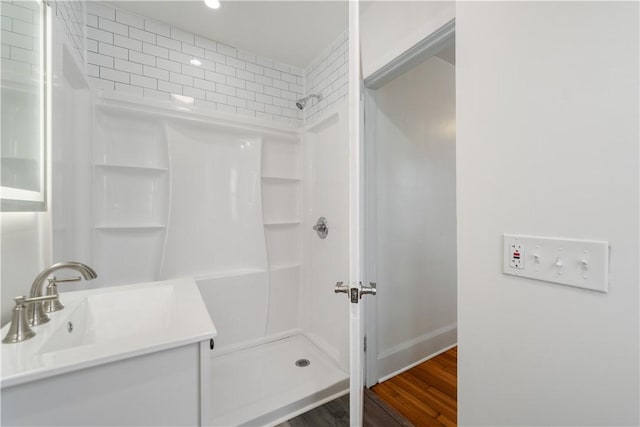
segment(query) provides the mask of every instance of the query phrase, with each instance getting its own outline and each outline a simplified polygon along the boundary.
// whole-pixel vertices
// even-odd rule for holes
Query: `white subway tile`
[[[13,32],[31,37],[39,36],[39,26],[19,20],[14,20],[12,26],[12,32]],[[2,28],[5,29],[7,28]]]
[[[10,17],[0,15],[0,30],[3,30],[11,32],[13,27],[13,19],[9,18]]]
[[[247,90],[241,89],[237,89],[236,93],[237,97],[244,99],[253,101],[254,99],[255,101],[255,93]]]
[[[256,59],[257,64],[266,67],[273,68],[274,62],[272,59],[260,56],[257,56]]]
[[[195,38],[195,46],[196,46],[215,52],[217,51],[217,43],[214,41],[196,35]]]
[[[143,16],[131,14],[121,9],[116,9],[116,21],[123,24],[141,29],[144,29],[144,20]]]
[[[219,63],[216,63],[216,72],[219,73],[230,76],[235,76],[235,69],[232,67],[227,66]]]
[[[169,54],[169,59],[173,61],[179,62],[183,64],[190,64],[191,59],[193,59],[193,57],[189,55],[180,52],[174,51],[170,51]]]
[[[148,19],[145,19],[144,29],[147,31],[167,37],[171,37],[171,33],[169,25]]]
[[[97,65],[87,64],[86,66],[87,74],[88,76],[93,77],[99,77],[99,68]]]
[[[134,85],[146,88],[153,89],[157,89],[157,80],[153,78],[137,75],[136,76],[135,74],[130,76],[132,86],[133,85]]]
[[[280,79],[281,75],[282,74],[278,71],[270,68],[265,68],[264,71],[264,75],[268,77],[276,79]]]
[[[282,91],[281,92],[281,97],[285,99],[294,101],[298,99],[298,95],[294,93],[289,91],[284,90]]]
[[[205,52],[205,58],[210,61],[214,61],[218,63],[225,64],[226,62],[226,57],[223,55],[219,53],[206,49]]]
[[[217,106],[216,110],[223,113],[234,114],[237,112],[236,107],[231,106],[224,104],[217,104]]]
[[[129,37],[149,43],[154,44],[156,43],[156,34],[136,28],[130,27],[129,30]]]
[[[206,94],[206,100],[218,103],[221,103],[226,104],[227,100],[227,96],[226,95],[214,92],[207,91]]]
[[[105,67],[113,68],[114,64],[114,58],[110,56],[102,55],[97,53],[91,52],[87,52],[87,60],[88,64],[98,65]]]
[[[184,75],[179,73],[172,72],[171,71],[169,80],[174,83],[176,83],[187,86],[193,86],[193,77]]]
[[[236,70],[236,77],[239,79],[245,80],[249,82],[254,82],[255,78],[255,76],[253,73],[247,72],[243,70]]]
[[[114,8],[106,5],[99,2],[91,1],[86,1],[86,9],[87,13],[115,21],[116,16]]]
[[[237,57],[237,50],[232,47],[219,43],[218,42],[216,51],[226,56],[235,57]]]
[[[256,101],[266,104],[273,104],[273,97],[268,95],[258,94],[256,94]]]
[[[144,88],[144,97],[152,99],[163,100],[169,100],[170,98],[169,94],[165,92],[161,92],[153,89]]]
[[[305,91],[303,91],[303,87],[299,85],[290,83],[289,86],[289,90],[297,94],[301,94]]]
[[[205,79],[211,81],[218,83],[226,84],[226,77],[223,75],[214,71],[209,70],[205,70]]]
[[[265,104],[258,102],[251,101],[247,101],[247,108],[256,111],[264,112],[265,108]]]
[[[128,53],[127,49],[111,45],[106,43],[100,42],[98,46],[98,53],[122,59],[128,59]]]
[[[273,101],[273,105],[280,107],[286,108],[290,108],[292,106],[293,102],[288,100],[283,99],[278,97],[274,97]]]
[[[297,77],[297,83],[299,86],[303,86],[305,83],[304,79],[301,77]]]
[[[23,75],[26,77],[32,73],[32,65],[27,63],[22,62],[14,61],[10,59],[4,59],[2,62],[3,72],[13,73],[17,75]]]
[[[11,46],[5,44],[1,44],[1,57],[5,59],[9,59],[10,57]]]
[[[174,61],[167,60],[162,58],[156,58],[156,66],[159,68],[175,72],[181,72],[181,64]]]
[[[250,63],[247,63],[246,65],[246,69],[249,73],[250,72],[257,74],[264,74],[264,67],[262,67],[262,66]]]
[[[199,78],[204,78],[204,70],[200,67],[183,64],[182,67],[182,72],[183,74]]]
[[[264,91],[264,87],[261,85],[256,83],[250,82],[252,81],[247,81],[246,84],[246,89],[251,91],[255,93],[263,93]]]
[[[233,67],[243,70],[244,70],[246,66],[246,62],[232,57],[227,57],[226,60],[226,64]]]
[[[91,27],[86,27],[86,34],[87,38],[95,40],[106,43],[113,43],[113,35],[112,33],[95,28]]]
[[[92,52],[97,52],[98,48],[98,42],[95,40],[87,39],[86,42],[86,47],[87,51]]]
[[[169,71],[145,65],[143,68],[143,74],[144,76],[167,81],[169,80]]]
[[[226,95],[235,96],[236,94],[236,88],[232,87],[222,84],[216,84],[216,92]]]
[[[215,91],[215,88],[216,84],[212,82],[205,80],[194,78],[194,87],[202,89],[209,91]]]
[[[115,91],[123,93],[129,95],[139,96],[143,96],[143,88],[126,84],[116,82],[115,85]]]
[[[32,50],[23,49],[13,46],[11,49],[10,59],[20,62],[31,64],[38,64],[40,61],[39,55],[36,51]]]
[[[184,87],[183,88],[183,94],[197,99],[204,99],[206,98],[206,94],[204,90],[186,86]]]
[[[116,58],[114,64],[114,68],[118,70],[125,71],[131,73],[142,74],[142,65],[140,64]]]
[[[235,78],[227,75],[226,80],[226,84],[233,87],[245,89],[245,81],[240,79]]]
[[[178,51],[181,49],[181,44],[179,41],[162,36],[158,35],[157,38],[157,45],[163,47],[173,50]]]
[[[290,66],[290,73],[296,76],[302,77],[304,75],[304,71],[301,68],[293,66]]]
[[[280,89],[274,88],[273,87],[265,86],[265,94],[278,97],[280,96]]]
[[[4,1],[2,3],[2,15],[10,18],[32,23],[34,22],[34,12],[24,7]]]
[[[150,44],[145,42],[144,44],[143,42],[143,52],[160,58],[168,59],[169,57],[169,51],[165,48]]]
[[[205,50],[203,48],[199,47],[186,43],[182,43],[182,52],[189,55],[193,57],[204,58],[205,54]]]
[[[237,57],[245,62],[254,63],[256,62],[256,55],[242,50],[238,50],[237,53]]]
[[[121,35],[115,34],[114,37],[114,45],[134,50],[141,51],[142,49],[142,42],[138,40],[132,39]]]
[[[273,84],[274,87],[280,89],[284,90],[288,90],[289,88],[288,83],[285,82],[281,80],[274,79]]]
[[[129,74],[125,72],[121,71],[114,70],[109,68],[100,67],[100,78],[102,79],[115,81],[123,83],[129,83]]]
[[[154,56],[146,54],[132,50],[133,51],[129,51],[129,60],[131,61],[150,66],[155,66],[156,64],[156,59]]]
[[[192,45],[195,43],[194,37],[195,39],[194,33],[190,33],[186,32],[174,27],[171,27],[170,32],[171,33],[170,37],[181,42],[188,43]]]
[[[89,77],[89,80],[92,86],[96,89],[110,91],[114,91],[115,87],[114,83],[115,82],[93,77]]]
[[[287,73],[290,72],[290,66],[286,64],[279,62],[274,62],[274,68],[279,71]]]
[[[102,30],[117,34],[128,36],[128,27],[125,25],[116,22],[112,20],[101,17],[99,17],[99,23],[98,28]]]
[[[158,90],[164,91],[166,92],[178,94],[182,95],[182,86],[178,84],[170,82],[159,80],[158,83]]]
[[[266,86],[272,86],[273,84],[273,79],[260,75],[256,75],[255,78],[255,82]]]
[[[205,100],[197,99],[196,97],[194,104],[197,107],[209,110],[216,110],[217,104],[213,102],[210,102]]]
[[[282,80],[287,82],[290,83],[296,84],[297,79],[296,78],[294,75],[286,73],[282,73],[281,78]]]
[[[265,105],[265,112],[276,115],[281,115],[282,113],[282,109],[279,107],[271,105]]]

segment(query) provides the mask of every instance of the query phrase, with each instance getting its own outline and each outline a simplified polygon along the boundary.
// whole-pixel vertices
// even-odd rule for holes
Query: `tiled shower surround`
[[[345,31],[305,70],[231,47],[121,9],[97,2],[88,2],[86,20],[87,73],[96,88],[138,96],[192,103],[196,106],[227,113],[239,114],[301,126],[304,119],[309,120],[347,94],[348,45]],[[322,91],[324,99],[320,104],[309,107],[303,112],[296,108],[295,101],[311,90]]]

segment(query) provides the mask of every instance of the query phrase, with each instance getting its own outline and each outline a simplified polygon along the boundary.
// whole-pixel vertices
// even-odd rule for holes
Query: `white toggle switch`
[[[503,239],[503,273],[538,280],[589,289],[601,292],[608,292],[609,268],[609,247],[607,241],[594,241],[504,234]],[[525,248],[531,253],[527,256]]]

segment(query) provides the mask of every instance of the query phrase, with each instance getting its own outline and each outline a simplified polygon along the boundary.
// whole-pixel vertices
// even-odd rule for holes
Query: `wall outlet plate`
[[[582,240],[509,234],[503,234],[503,273],[527,278],[608,293],[609,269],[609,246],[607,241]]]

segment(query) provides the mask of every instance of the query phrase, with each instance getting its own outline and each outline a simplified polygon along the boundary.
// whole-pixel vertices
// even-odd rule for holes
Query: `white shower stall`
[[[100,277],[90,284],[72,285],[61,291],[87,286],[112,286],[193,276],[218,332],[211,349],[209,378],[202,379],[211,397],[204,425],[265,425],[277,423],[348,392],[349,373],[348,300],[333,294],[334,283],[348,277],[348,128],[345,79],[328,81],[325,64],[347,43],[343,35],[308,68],[308,80],[303,89],[309,91],[324,83],[325,101],[308,109],[307,120],[269,120],[266,116],[212,109],[212,103],[167,94],[166,98],[138,95],[102,77],[111,75],[100,70],[97,77],[85,77],[65,46],[58,47],[64,56],[57,93],[61,103],[54,127],[52,200],[54,261],[75,260],[92,265]],[[87,14],[87,43],[90,50],[94,12],[99,22],[112,16],[108,4],[93,4]],[[321,240],[312,228],[319,216],[328,219],[329,234]],[[301,358],[311,362],[304,368],[294,363]],[[128,59],[135,55],[133,42]],[[346,63],[347,52],[338,52]],[[133,68],[128,83],[135,81]],[[129,36],[136,33],[131,23]]]

